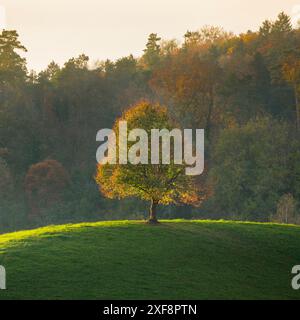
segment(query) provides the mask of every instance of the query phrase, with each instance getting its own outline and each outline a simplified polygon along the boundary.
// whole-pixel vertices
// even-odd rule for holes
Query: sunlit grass
[[[0,298],[26,299],[30,298],[85,299],[202,299],[215,298],[219,299],[238,298],[248,299],[257,298],[261,299],[276,298],[300,298],[300,292],[295,291],[290,287],[292,266],[300,263],[300,227],[274,224],[264,224],[251,222],[164,220],[159,226],[150,226],[141,221],[119,221],[60,225],[0,235],[0,264],[6,266],[8,290],[0,290]]]

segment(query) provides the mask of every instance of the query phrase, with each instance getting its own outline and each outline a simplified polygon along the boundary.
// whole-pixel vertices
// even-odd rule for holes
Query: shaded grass
[[[291,290],[291,270],[293,265],[300,264],[300,227],[283,225],[217,221],[195,221],[173,220],[164,222],[157,226],[152,226],[136,221],[119,221],[43,227],[39,229],[6,234],[0,236],[0,264],[5,266],[7,273],[7,290],[0,290],[0,299],[300,299],[300,291]]]

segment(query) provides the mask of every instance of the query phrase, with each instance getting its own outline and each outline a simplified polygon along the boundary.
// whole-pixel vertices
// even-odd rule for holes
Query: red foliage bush
[[[55,160],[46,160],[33,165],[29,169],[25,178],[25,190],[27,197],[30,209],[30,216],[35,216],[40,214],[41,209],[48,208],[62,199],[63,193],[66,189],[69,182],[69,176],[62,164]]]

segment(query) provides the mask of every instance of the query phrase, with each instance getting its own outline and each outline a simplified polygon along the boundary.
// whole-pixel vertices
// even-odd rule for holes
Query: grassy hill
[[[163,222],[160,226],[151,226],[135,221],[125,221],[90,223],[71,225],[53,226],[32,230],[0,235],[0,264],[5,266],[7,274],[7,290],[0,290],[0,299],[58,298],[75,299],[239,299],[247,299],[300,299],[300,292],[291,289],[291,267],[300,263],[300,227],[269,224],[231,222],[193,221],[176,220]]]

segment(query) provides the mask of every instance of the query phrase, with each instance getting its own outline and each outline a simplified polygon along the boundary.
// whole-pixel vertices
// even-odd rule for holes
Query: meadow
[[[7,290],[0,290],[0,299],[300,299],[300,291],[293,290],[291,286],[292,275],[291,268],[300,263],[299,226],[274,224],[221,221],[210,221],[164,220],[155,227],[139,221],[123,221],[71,224],[52,226],[0,235],[0,265],[5,266],[7,274]]]

